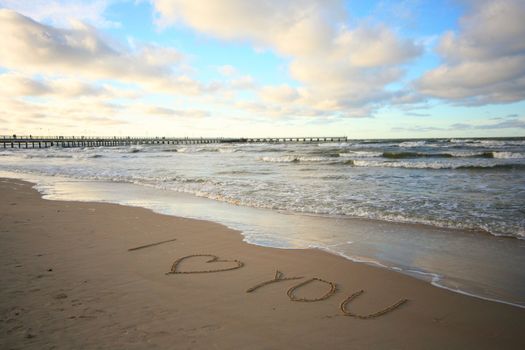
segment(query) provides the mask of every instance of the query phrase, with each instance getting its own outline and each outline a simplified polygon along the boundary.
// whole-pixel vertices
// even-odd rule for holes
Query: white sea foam
[[[239,150],[233,147],[220,147],[222,148],[218,148],[218,152],[223,153],[233,153],[238,151]]]
[[[318,146],[321,147],[340,147],[342,148],[347,147],[352,145],[352,143],[345,142],[337,143],[331,143],[325,142],[327,143],[319,143]]]
[[[401,142],[399,145],[399,147],[407,148],[420,147],[421,147],[426,145],[426,141],[408,141],[406,142]]]
[[[265,156],[260,158],[261,160],[265,162],[278,163],[283,163],[304,162],[324,162],[331,161],[333,160],[329,157],[308,156],[304,156],[286,155],[288,156],[273,157]]]
[[[525,153],[517,152],[493,152],[493,154],[494,158],[507,159],[518,159],[525,158]]]
[[[439,281],[432,282],[431,284],[437,287],[441,288],[457,293],[484,300],[494,302],[500,303],[516,307],[525,309],[525,305],[506,301],[501,299],[495,298],[486,297],[478,294],[468,292],[462,289],[449,287],[443,284],[438,280]]]
[[[350,152],[340,153],[339,152],[339,156],[348,158],[351,157],[363,158],[374,157],[381,157],[383,153],[383,152],[360,151],[348,151]]]
[[[486,169],[502,167],[513,167],[514,165],[509,163],[475,162],[469,162],[459,163],[452,161],[419,161],[415,162],[407,161],[387,161],[365,160],[357,160],[353,160],[352,165],[358,167],[373,167],[394,168],[417,169],[469,169],[473,169],[477,168],[481,169],[485,168]],[[521,166],[520,164],[516,164],[515,167]]]

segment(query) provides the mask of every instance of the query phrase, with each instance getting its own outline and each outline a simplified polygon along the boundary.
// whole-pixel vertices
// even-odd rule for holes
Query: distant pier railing
[[[183,144],[201,144],[224,143],[310,143],[333,142],[346,142],[348,137],[287,137],[273,138],[269,137],[255,138],[197,138],[149,137],[95,137],[73,136],[14,136],[0,136],[0,148],[38,148],[61,147],[65,148],[76,147],[87,147],[139,145]]]

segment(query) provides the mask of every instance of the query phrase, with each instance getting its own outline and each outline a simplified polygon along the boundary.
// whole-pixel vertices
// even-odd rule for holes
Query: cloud
[[[387,65],[394,65],[406,62],[413,58],[421,53],[421,48],[409,40],[399,38],[394,31],[383,25],[375,25],[365,24],[353,30],[346,29],[342,31],[336,39],[337,49],[343,60],[347,56],[351,65],[355,67],[375,67]]]
[[[260,93],[261,97],[265,100],[270,102],[283,103],[288,103],[292,102],[298,98],[299,96],[297,89],[285,84],[278,86],[269,86],[263,87]]]
[[[505,121],[493,124],[485,125],[481,125],[473,126],[474,129],[513,129],[517,128],[521,129],[525,129],[525,121],[521,120],[508,120],[506,121]]]
[[[0,6],[11,9],[26,16],[33,18],[39,21],[46,21],[56,25],[67,25],[71,19],[86,22],[98,27],[118,27],[121,25],[118,22],[110,21],[105,18],[104,14],[109,5],[116,0],[88,0],[84,1],[80,0],[72,1],[74,0],[0,0]]]
[[[221,88],[218,84],[205,85],[182,74],[177,74],[177,64],[182,60],[182,55],[172,48],[166,48],[153,45],[145,45],[135,51],[114,47],[97,32],[95,28],[80,22],[75,22],[69,30],[42,24],[10,10],[0,9],[0,35],[3,39],[0,58],[0,66],[30,74],[63,75],[93,80],[100,79],[108,79],[137,85],[155,92],[166,92],[192,95],[212,92]]]
[[[344,2],[337,0],[314,0],[292,1],[280,0],[258,1],[229,0],[202,2],[189,0],[153,0],[159,25],[164,26],[182,23],[208,35],[223,39],[249,42],[255,48],[266,48],[290,59],[290,75],[303,86],[295,90],[281,86],[266,86],[258,93],[263,100],[277,104],[293,102],[298,109],[322,110],[351,115],[365,105],[382,104],[395,96],[384,87],[403,78],[404,72],[400,66],[421,54],[422,48],[412,40],[402,38],[393,30],[383,25],[366,22],[357,22],[350,26]]]
[[[503,120],[519,118],[519,115],[517,114],[510,114],[503,116],[499,116],[491,118],[489,119],[494,120]]]
[[[390,130],[394,131],[406,131],[415,132],[444,131],[449,132],[454,131],[477,130],[485,130],[508,129],[525,129],[525,120],[515,119],[511,119],[500,122],[484,124],[460,123],[456,123],[451,125],[447,127],[441,127],[423,126],[419,125],[407,127],[395,127]]]
[[[443,128],[427,126],[423,126],[417,125],[418,126],[404,127],[394,127],[390,130],[396,132],[405,131],[420,133],[423,132],[440,131],[444,131],[448,129]]]
[[[404,114],[409,116],[420,117],[430,117],[431,115],[427,113],[410,112],[405,112]]]
[[[34,130],[51,126],[70,127],[86,127],[94,125],[118,125],[128,123],[125,119],[119,118],[118,113],[122,106],[106,101],[102,101],[94,99],[82,100],[61,99],[41,100],[34,100],[28,101],[21,99],[14,99],[1,96],[0,101],[2,108],[0,112],[0,117],[10,118],[11,125],[26,130]]]
[[[24,75],[13,73],[6,73],[0,75],[0,90],[3,96],[12,96],[16,97],[21,96],[36,96],[43,95],[47,94],[51,92],[51,88],[45,83],[31,78]]]
[[[171,117],[192,120],[209,116],[210,111],[190,108],[170,108],[145,104],[148,94],[168,94],[172,96],[199,96],[200,103],[205,103],[207,95],[212,95],[230,87],[216,82],[204,84],[181,73],[184,56],[175,49],[149,44],[138,45],[131,49],[104,37],[95,28],[80,22],[74,22],[70,28],[60,28],[43,24],[10,10],[0,9],[0,35],[4,38],[0,47],[0,66],[6,72],[0,73],[0,118],[10,120],[9,130],[27,130],[34,133],[51,127],[62,132],[84,133],[94,127],[108,134],[115,127],[141,124],[150,117],[162,117],[167,120]]]
[[[7,96],[15,98],[22,97],[36,97],[59,98],[78,98],[95,97],[99,99],[126,98],[137,98],[139,93],[135,90],[116,88],[107,84],[94,84],[70,78],[55,78],[51,79],[42,77],[36,79],[32,76],[14,72],[8,72],[0,75],[0,92],[3,96]]]
[[[137,111],[143,114],[152,116],[169,117],[173,117],[190,118],[190,119],[197,118],[201,118],[208,117],[212,114],[209,112],[204,110],[186,109],[176,109],[164,107],[157,106],[143,105],[138,105],[130,108],[130,111]]]
[[[513,128],[525,129],[525,121],[521,120],[507,120],[497,123],[476,125],[467,123],[457,123],[450,126],[448,130],[460,130],[475,129],[479,130],[492,129],[515,129]]]
[[[430,96],[453,101],[460,104],[471,105],[480,105],[492,103],[506,103],[525,100],[525,30],[525,3],[521,0],[502,0],[498,1],[470,1],[471,9],[460,21],[460,28],[458,32],[447,32],[441,37],[437,50],[443,61],[440,66],[424,74],[415,84],[418,90],[422,93]]]
[[[154,118],[158,118],[152,124],[157,125],[162,124],[161,131],[173,121],[193,123],[197,120],[211,116],[211,112],[204,109],[176,108],[161,106],[139,102],[129,101],[125,103],[119,103],[105,95],[98,95],[84,96],[80,98],[72,98],[57,94],[40,96],[36,98],[16,98],[0,95],[0,119],[9,120],[9,130],[25,130],[24,132],[36,134],[39,130],[51,128],[73,133],[82,134],[94,128],[106,134],[113,134],[122,130],[114,127],[131,126],[135,129],[144,130],[144,123]]]
[[[354,108],[338,111],[329,110],[318,108],[314,108],[307,106],[303,106],[297,103],[296,104],[276,103],[264,103],[256,101],[249,101],[245,102],[239,102],[235,104],[236,109],[248,112],[251,119],[258,117],[277,119],[296,118],[322,118],[324,121],[327,118],[364,118],[373,116],[373,110],[369,107],[365,106],[358,108]]]
[[[227,0],[217,1],[166,0],[153,0],[158,16],[158,24],[165,26],[179,22],[183,22],[188,25],[201,31],[222,39],[247,40],[258,46],[275,48],[280,52],[290,54],[297,54],[317,51],[329,43],[333,29],[332,23],[337,23],[344,19],[344,7],[342,1],[332,0],[318,1],[314,0],[292,1],[282,1],[278,0],[262,1]]]
[[[245,75],[238,78],[232,79],[229,83],[230,87],[235,90],[249,90],[254,89],[258,86],[257,85],[253,77],[249,75]]]

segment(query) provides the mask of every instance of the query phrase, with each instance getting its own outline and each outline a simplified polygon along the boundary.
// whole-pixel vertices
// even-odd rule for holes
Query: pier
[[[140,145],[199,144],[226,143],[310,143],[333,142],[346,142],[348,137],[285,137],[275,138],[269,137],[247,138],[200,138],[148,137],[101,137],[69,136],[14,136],[0,136],[0,148],[39,148],[60,147],[64,148],[77,147],[98,147],[102,146],[106,147],[117,146]]]

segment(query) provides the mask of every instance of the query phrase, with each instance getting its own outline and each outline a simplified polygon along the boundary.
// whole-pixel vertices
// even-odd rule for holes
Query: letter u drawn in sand
[[[374,318],[381,316],[385,314],[393,311],[408,301],[408,299],[402,299],[391,305],[379,311],[365,315],[356,314],[351,312],[347,310],[347,305],[353,300],[359,296],[364,293],[364,289],[354,293],[349,297],[341,303],[340,307],[344,315],[347,316],[363,319],[367,319]]]

